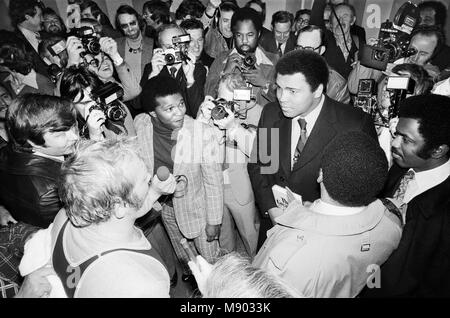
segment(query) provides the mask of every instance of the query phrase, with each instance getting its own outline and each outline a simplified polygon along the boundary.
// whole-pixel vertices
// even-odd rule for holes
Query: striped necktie
[[[299,124],[301,129],[300,135],[295,151],[293,161],[294,159],[294,164],[298,162],[300,155],[305,146],[307,139],[307,132],[306,127],[307,123],[305,119],[304,118],[300,118],[298,121]]]

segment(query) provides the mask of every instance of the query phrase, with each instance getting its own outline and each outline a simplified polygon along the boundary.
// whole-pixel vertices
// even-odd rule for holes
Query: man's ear
[[[148,114],[151,114],[149,115],[155,118],[157,118],[156,112],[154,111],[152,111]]]
[[[354,16],[351,23],[350,24],[352,27],[354,25],[356,21],[356,17]]]
[[[326,49],[325,45],[321,45],[319,49],[319,54],[322,55],[325,53]]]
[[[317,98],[321,97],[324,91],[324,87],[323,84],[320,84],[314,92],[314,97]]]
[[[27,141],[32,147],[33,153],[36,149],[38,151],[46,147],[39,145],[38,145],[33,142],[32,141],[28,139]]]
[[[448,145],[444,144],[432,150],[431,157],[434,159],[440,159],[444,157],[448,154],[449,150],[450,149]]]

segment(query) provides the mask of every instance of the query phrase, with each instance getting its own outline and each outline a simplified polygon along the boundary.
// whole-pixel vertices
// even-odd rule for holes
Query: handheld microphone
[[[160,181],[165,181],[169,178],[170,174],[170,173],[169,169],[165,166],[161,166],[157,169],[156,174],[157,176]]]

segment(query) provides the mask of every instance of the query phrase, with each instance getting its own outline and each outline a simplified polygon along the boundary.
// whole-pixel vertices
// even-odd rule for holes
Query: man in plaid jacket
[[[141,154],[150,171],[156,172],[162,166],[167,167],[179,180],[177,190],[174,195],[163,198],[160,202],[162,206],[162,218],[176,253],[178,257],[184,266],[183,280],[188,280],[188,255],[181,245],[179,240],[186,238],[191,246],[209,262],[214,262],[219,254],[219,245],[218,240],[223,213],[223,184],[222,169],[219,158],[219,145],[213,130],[208,126],[186,115],[186,107],[179,86],[173,78],[158,76],[149,80],[145,85],[142,92],[143,108],[146,113],[138,115],[134,121],[140,147]]]

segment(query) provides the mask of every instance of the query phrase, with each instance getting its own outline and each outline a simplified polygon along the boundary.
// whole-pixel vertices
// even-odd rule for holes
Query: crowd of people
[[[9,9],[13,31],[0,30],[0,297],[173,297],[181,283],[205,297],[252,297],[275,298],[310,297],[450,297],[450,48],[445,43],[444,29],[447,8],[440,1],[424,1],[415,6],[417,22],[408,37],[408,45],[396,60],[389,60],[384,71],[373,66],[384,56],[373,54],[374,62],[368,64],[362,50],[386,50],[380,39],[367,39],[364,29],[357,25],[355,9],[345,0],[315,0],[312,7],[295,12],[277,11],[272,16],[270,29],[265,28],[266,6],[262,0],[250,0],[241,8],[235,0],[183,0],[175,12],[171,11],[172,1],[149,0],[140,9],[121,4],[112,22],[95,1],[74,0],[67,9],[67,20],[38,0],[10,0]]]

